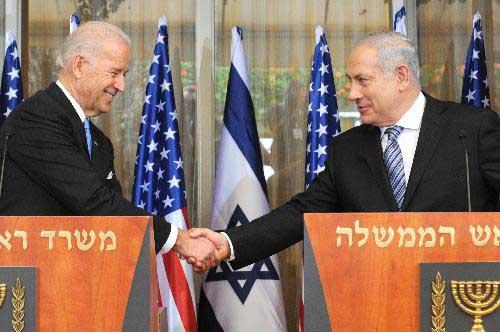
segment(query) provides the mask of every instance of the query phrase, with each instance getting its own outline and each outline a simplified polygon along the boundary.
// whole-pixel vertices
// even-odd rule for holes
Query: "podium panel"
[[[34,267],[36,271],[36,295],[26,291],[25,297],[36,297],[36,327],[26,325],[24,330],[49,331],[157,331],[157,284],[152,220],[148,217],[59,217],[0,217],[0,285],[2,281],[2,267]],[[9,305],[12,299],[11,289],[15,285],[7,285],[8,291],[1,312],[10,311]],[[5,328],[10,330],[10,326],[0,326],[0,331]],[[29,279],[20,281],[30,283]]]
[[[305,330],[362,331],[420,331],[420,263],[476,262],[500,262],[500,214],[496,213],[353,213],[349,214],[306,214],[304,239]],[[466,328],[470,331],[473,316]],[[500,315],[500,309],[493,314]]]

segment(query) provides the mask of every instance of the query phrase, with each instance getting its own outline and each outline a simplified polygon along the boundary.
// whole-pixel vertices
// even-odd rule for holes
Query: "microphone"
[[[4,138],[5,136],[5,142],[3,152],[2,164],[0,172],[0,201],[2,196],[3,182],[5,166],[5,163],[7,148],[8,141],[10,137],[13,134],[9,131],[7,129]]]
[[[458,137],[459,139],[462,143],[464,148],[465,156],[466,174],[467,194],[468,208],[468,212],[472,212],[471,205],[471,197],[470,182],[470,178],[469,161],[468,152],[466,142],[466,137],[467,139],[466,133],[464,129],[460,129]]]

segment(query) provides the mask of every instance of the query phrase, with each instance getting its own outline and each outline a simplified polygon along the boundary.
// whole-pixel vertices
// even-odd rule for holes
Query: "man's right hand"
[[[215,256],[215,260],[211,260],[209,264],[197,260],[192,257],[188,257],[188,262],[193,265],[195,272],[203,272],[217,265],[219,265],[222,260],[229,258],[231,253],[229,245],[224,235],[218,233],[206,228],[193,228],[188,231],[188,235],[192,238],[198,240],[204,239],[209,241],[215,246],[216,250]]]
[[[172,249],[174,251],[182,258],[186,258],[190,264],[194,264],[191,262],[195,262],[194,268],[196,272],[204,271],[220,263],[220,259],[218,257],[218,251],[215,245],[208,239],[203,237],[197,238],[191,237],[185,231],[179,230],[178,236],[175,244]]]

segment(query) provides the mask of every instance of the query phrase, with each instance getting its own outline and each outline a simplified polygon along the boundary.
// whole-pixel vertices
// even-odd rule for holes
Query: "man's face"
[[[96,116],[110,111],[111,105],[114,98],[118,92],[123,92],[125,88],[125,76],[128,71],[130,53],[128,45],[120,39],[109,39],[102,42],[103,46],[102,51],[96,56],[95,60],[85,61],[82,66],[81,75],[77,84],[78,101],[87,116]]]
[[[376,50],[366,45],[360,44],[352,52],[348,60],[347,73],[351,85],[348,99],[356,103],[360,116],[361,122],[381,127],[393,125],[398,121],[402,114],[398,110],[398,101],[399,95],[398,82],[395,74],[389,78],[384,77],[382,70],[379,65]]]

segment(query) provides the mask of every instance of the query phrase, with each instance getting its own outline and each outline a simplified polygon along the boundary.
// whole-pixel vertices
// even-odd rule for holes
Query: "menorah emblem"
[[[6,290],[7,288],[5,283],[0,283],[0,308],[1,308],[5,299],[6,294]]]
[[[500,281],[478,281],[474,282],[470,281],[452,281],[451,282],[453,298],[458,306],[465,312],[474,317],[474,324],[472,327],[471,332],[485,332],[482,317],[495,311],[500,305],[500,298],[499,293]]]

